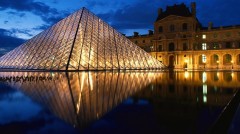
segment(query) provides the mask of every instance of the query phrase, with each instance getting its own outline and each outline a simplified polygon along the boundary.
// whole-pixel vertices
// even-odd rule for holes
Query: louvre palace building
[[[134,35],[128,37],[130,40],[142,48],[149,53],[159,61],[171,68],[178,69],[198,69],[202,70],[207,69],[219,69],[223,70],[240,69],[240,26],[226,26],[214,27],[212,22],[209,22],[208,27],[202,27],[196,16],[196,4],[194,1],[191,5],[191,10],[184,4],[174,5],[172,6],[168,6],[164,12],[162,8],[158,8],[158,15],[154,24],[154,31],[149,29],[149,33],[145,35],[139,35],[138,32],[134,32]]]

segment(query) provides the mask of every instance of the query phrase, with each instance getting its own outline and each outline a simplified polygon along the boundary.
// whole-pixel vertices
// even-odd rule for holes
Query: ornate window
[[[202,43],[202,50],[207,50],[207,44],[206,43]]]

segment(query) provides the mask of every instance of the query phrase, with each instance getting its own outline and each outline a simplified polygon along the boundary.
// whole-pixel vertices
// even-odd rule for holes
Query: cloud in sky
[[[16,34],[4,29],[0,29],[0,47],[1,45],[0,50],[0,56],[13,49],[17,46],[25,42],[25,40],[17,37],[14,37],[13,34]]]
[[[23,17],[25,14],[20,12],[28,11],[26,12],[30,12],[36,15],[41,17],[42,19],[43,20],[50,25],[53,24],[62,19],[68,14],[66,11],[62,11],[60,12],[56,9],[49,6],[41,2],[36,2],[32,0],[5,0],[0,2],[0,10],[13,9],[17,11],[18,12],[7,12],[10,14],[15,14],[15,15]]]

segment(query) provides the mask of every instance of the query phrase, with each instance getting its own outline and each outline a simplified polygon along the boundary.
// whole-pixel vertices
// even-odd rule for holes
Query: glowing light
[[[206,43],[202,43],[202,50],[207,50],[207,44]]]
[[[207,103],[207,96],[204,95],[203,98],[203,102],[206,103]]]
[[[184,76],[184,78],[188,78],[189,76],[189,72],[187,71],[185,71]]]
[[[202,78],[202,82],[205,83],[207,80],[207,76],[206,72],[203,72]]]
[[[205,83],[203,86],[203,94],[206,95],[207,93],[207,85]]]
[[[202,55],[202,61],[205,65],[207,58],[206,60],[206,55]]]
[[[204,33],[202,36],[202,39],[206,39],[206,35]]]

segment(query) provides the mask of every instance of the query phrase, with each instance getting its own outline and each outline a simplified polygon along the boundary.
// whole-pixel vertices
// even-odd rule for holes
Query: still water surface
[[[72,72],[68,73],[62,72],[0,72],[0,132],[13,133],[110,133],[176,133],[207,133],[215,123],[223,110],[239,89],[240,85],[240,72],[187,72],[181,71],[177,72],[161,71],[152,72],[138,71],[132,72]],[[237,126],[240,120],[240,108],[238,109],[229,129],[229,133],[234,133],[239,130]]]

